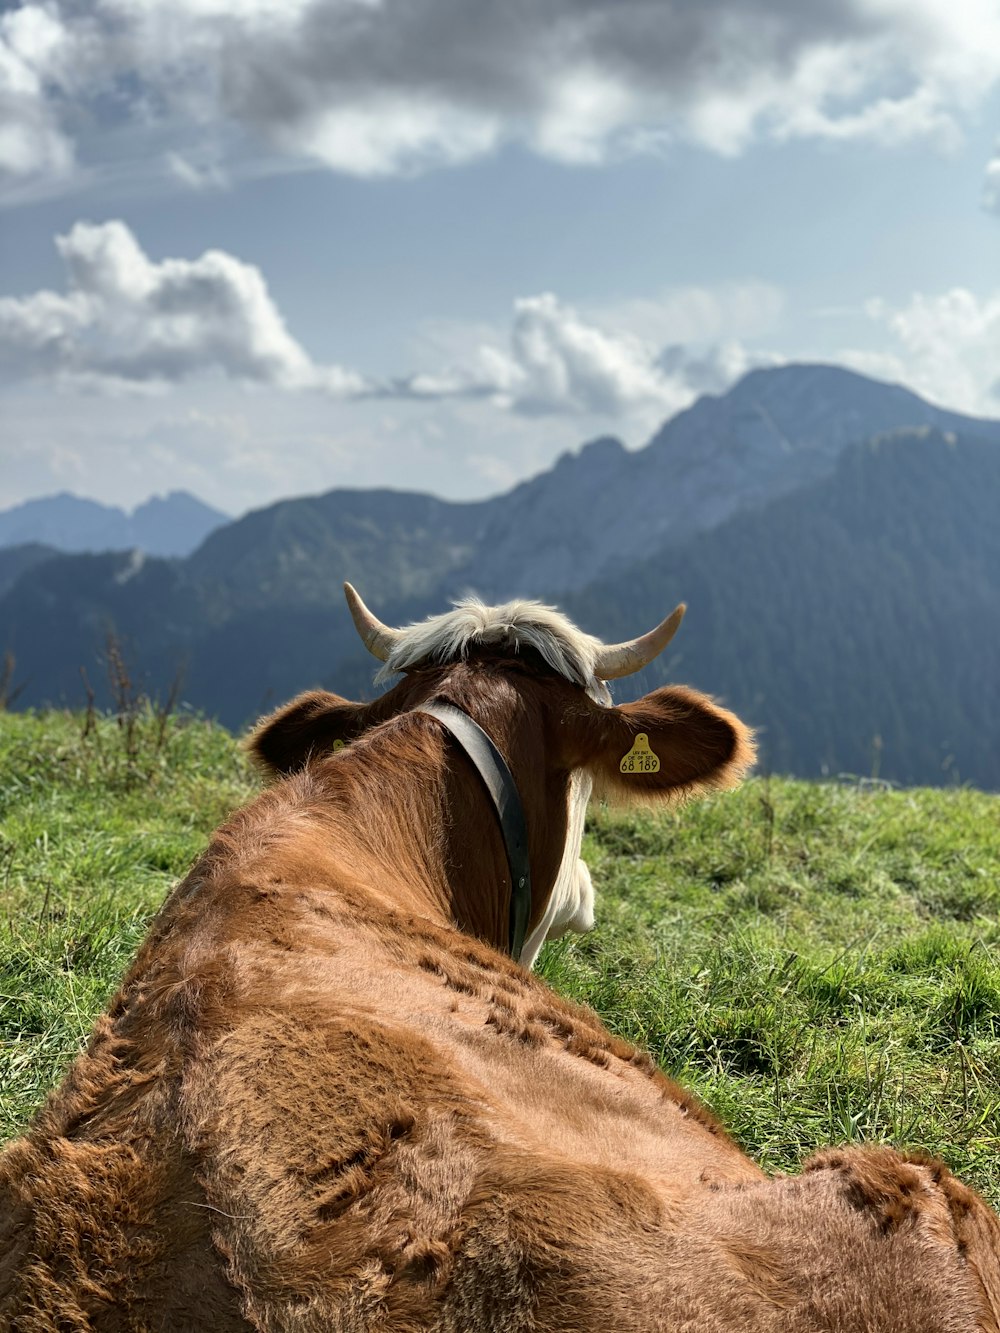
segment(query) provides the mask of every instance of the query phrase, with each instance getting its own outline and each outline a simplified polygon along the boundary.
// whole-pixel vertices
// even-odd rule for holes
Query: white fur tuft
[[[382,683],[394,674],[424,665],[441,664],[465,658],[473,646],[495,645],[514,654],[526,646],[534,649],[555,672],[586,689],[599,702],[608,702],[610,697],[604,684],[596,679],[594,669],[601,643],[598,639],[580,630],[555,608],[531,600],[516,600],[497,606],[488,606],[476,597],[469,597],[453,604],[453,610],[403,628],[375,682]]]

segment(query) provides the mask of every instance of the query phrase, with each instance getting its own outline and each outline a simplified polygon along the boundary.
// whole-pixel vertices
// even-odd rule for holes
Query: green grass
[[[540,970],[558,990],[595,1006],[613,1031],[650,1049],[666,1070],[700,1092],[747,1150],[771,1169],[792,1168],[813,1149],[833,1142],[876,1140],[931,1150],[1000,1205],[1000,798],[960,789],[896,791],[874,787],[757,779],[737,792],[664,814],[594,810],[585,847],[598,892],[598,931],[546,946]],[[155,715],[142,714],[130,739],[113,720],[99,720],[87,735],[80,716],[0,714],[0,1140],[19,1131],[78,1048],[141,938],[149,916],[199,853],[213,827],[257,788],[229,734],[196,719],[173,721],[161,732]]]
[[[80,715],[0,714],[0,1140],[19,1130],[67,1065],[118,982],[144,934],[148,919],[201,852],[212,829],[257,788],[230,734],[200,721],[172,722],[160,738],[157,718],[142,712],[130,738],[113,720],[99,719],[87,736]]]

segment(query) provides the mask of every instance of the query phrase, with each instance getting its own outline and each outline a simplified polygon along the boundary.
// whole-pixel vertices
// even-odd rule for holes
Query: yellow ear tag
[[[660,760],[650,747],[647,733],[637,733],[632,747],[622,758],[620,762],[620,771],[624,774],[657,773],[660,768]]]
[[[341,739],[336,739],[332,745],[332,751],[335,752],[342,750],[346,747],[346,742]]]

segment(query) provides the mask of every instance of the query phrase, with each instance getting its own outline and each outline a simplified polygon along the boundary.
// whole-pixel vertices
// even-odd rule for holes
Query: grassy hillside
[[[967,790],[906,790],[754,780],[741,791],[665,816],[594,810],[585,847],[598,889],[598,931],[548,946],[541,967],[554,986],[595,1006],[614,1031],[651,1048],[665,1069],[692,1085],[718,1111],[747,1150],[771,1168],[791,1167],[817,1145],[870,1138],[930,1149],[1000,1205],[1000,799]],[[251,797],[256,787],[229,733],[200,721],[137,719],[131,731],[110,721],[65,714],[0,716],[0,1140],[19,1131],[80,1044],[171,884],[183,875],[227,810]]]

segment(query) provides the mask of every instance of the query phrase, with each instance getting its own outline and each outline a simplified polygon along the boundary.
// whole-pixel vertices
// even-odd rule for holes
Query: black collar
[[[434,716],[459,743],[477,770],[488,792],[499,821],[511,876],[509,932],[509,950],[514,959],[518,960],[524,944],[531,907],[531,884],[526,825],[523,808],[517,788],[508,766],[490,737],[470,716],[456,706],[440,701],[422,705],[412,710]]]

